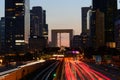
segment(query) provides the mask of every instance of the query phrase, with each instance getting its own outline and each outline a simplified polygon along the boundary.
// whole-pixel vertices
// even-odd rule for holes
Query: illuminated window
[[[7,11],[14,11],[16,9],[10,8],[8,9],[5,10]]]
[[[16,42],[15,45],[25,45],[25,43],[22,43]]]
[[[22,35],[15,35],[15,37],[25,37]]]
[[[16,43],[15,45],[22,45],[20,43]]]
[[[16,12],[15,16],[19,16],[18,12],[17,14]]]
[[[15,45],[24,45],[25,43],[25,41],[23,40],[15,40]]]
[[[17,6],[23,5],[23,3],[15,3],[16,7]]]
[[[46,30],[45,32],[44,30],[43,34],[47,34]]]
[[[15,17],[14,15],[13,19],[17,18]]]
[[[15,42],[21,42],[21,43],[26,41],[22,40],[15,40]]]

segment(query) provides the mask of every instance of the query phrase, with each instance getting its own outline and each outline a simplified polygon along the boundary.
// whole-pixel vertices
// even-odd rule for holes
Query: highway
[[[77,60],[73,60],[72,58],[66,58],[65,61],[65,66],[64,64],[65,68],[65,76],[66,80],[111,80],[111,79],[100,73],[94,70],[85,63]]]
[[[43,69],[39,74],[38,72],[38,76],[37,74],[33,80],[53,80],[53,74],[54,74],[57,67],[59,63],[57,60],[56,62],[52,63],[52,64],[45,68],[44,67],[44,71]]]
[[[109,69],[108,71],[110,70],[110,72],[108,72],[103,70],[106,70],[106,68],[105,66],[102,66],[93,64],[89,64],[76,59],[71,57],[67,57],[59,60],[58,59],[50,60],[45,61],[47,62],[42,63],[40,68],[38,70],[31,74],[27,74],[29,75],[20,80],[120,80],[113,74],[116,72],[112,72],[115,69],[109,68],[107,68],[108,69]],[[114,78],[112,78],[113,76],[111,75],[114,75]]]
[[[118,67],[105,64],[104,65],[102,64],[88,63],[86,64],[88,64],[95,70],[105,74],[106,75],[112,79],[110,80],[120,80],[120,76],[119,78],[120,74],[120,69]]]
[[[46,62],[42,63],[41,64],[41,65],[38,70],[37,70],[34,72],[30,74],[29,74],[20,80],[53,80],[53,79],[55,76],[56,70],[58,66],[60,63],[60,61],[58,60],[46,60]]]

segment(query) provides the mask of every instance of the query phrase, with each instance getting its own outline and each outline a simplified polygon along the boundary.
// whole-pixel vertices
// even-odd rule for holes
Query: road
[[[41,65],[40,69],[30,75],[28,75],[28,77],[21,79],[24,80],[120,80],[115,76],[114,75],[114,79],[111,75],[115,73],[116,72],[112,72],[115,69],[109,68],[107,68],[107,69],[111,69],[111,72],[109,72],[102,70],[105,69],[106,71],[106,68],[105,66],[95,65],[86,63],[75,59],[71,57],[66,57],[68,58],[64,58],[61,60],[49,60]]]
[[[59,63],[57,60],[56,62],[55,62],[51,64],[47,67],[43,69],[40,73],[39,72],[37,76],[34,76],[36,77],[32,80],[53,80],[55,73],[55,71]]]
[[[73,60],[72,58],[65,58],[65,62],[64,60],[65,64],[64,62],[65,66],[64,64],[65,68],[64,71],[65,69],[65,80],[111,80],[111,79],[100,73],[94,70],[85,63],[77,60]]]
[[[42,63],[41,64],[40,68],[34,72],[30,74],[29,74],[22,79],[20,80],[53,80],[53,79],[55,76],[56,70],[58,66],[60,63],[60,61],[58,60],[46,60],[46,62]]]

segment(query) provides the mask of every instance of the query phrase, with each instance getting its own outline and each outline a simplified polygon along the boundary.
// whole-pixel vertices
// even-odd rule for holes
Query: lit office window
[[[12,8],[8,8],[8,9],[5,10],[7,11],[12,11],[16,10]]]
[[[15,40],[15,45],[24,45],[25,41],[23,40]]]
[[[22,3],[15,3],[16,6],[20,6],[24,4]]]
[[[15,40],[15,42],[26,42],[23,40]]]

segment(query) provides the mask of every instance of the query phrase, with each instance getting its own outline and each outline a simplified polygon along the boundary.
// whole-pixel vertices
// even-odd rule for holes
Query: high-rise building
[[[30,22],[29,7],[29,0],[5,0],[5,44],[7,51],[21,51],[25,50],[26,43],[27,45],[28,43],[28,39],[30,35]]]
[[[72,47],[75,48],[80,48],[81,47],[80,40],[81,40],[80,35],[74,35],[73,38],[72,43]]]
[[[105,34],[104,30],[105,32],[104,27],[104,13],[102,11],[101,13],[99,9],[97,9],[96,12],[97,16],[96,14],[96,28],[95,32],[96,36],[96,47],[99,47],[104,45],[105,43],[105,35],[103,34]]]
[[[116,49],[120,50],[120,10],[118,10],[117,13],[117,17],[115,23],[115,39],[116,45]]]
[[[120,51],[120,18],[119,18],[116,20],[115,27],[116,25],[115,30],[115,37],[116,45],[116,49],[119,49]]]
[[[48,38],[48,24],[46,24],[46,12],[47,11],[43,10],[43,36],[47,38]]]
[[[82,33],[86,33],[87,31],[87,19],[89,16],[88,17],[89,10],[92,8],[88,7],[83,7],[81,8],[82,14],[82,21],[81,19],[82,23]]]
[[[30,23],[31,21],[30,28],[30,34],[31,38],[36,36],[37,37],[43,37],[48,38],[48,24],[46,24],[46,11],[41,8],[43,7],[37,6],[35,7],[33,7],[31,11],[31,16]]]
[[[84,48],[87,47],[91,46],[90,43],[90,39],[88,38],[91,38],[87,36],[90,36],[90,21],[92,12],[91,7],[92,6],[88,7],[82,7],[81,12],[82,10],[82,33],[80,34],[81,38],[81,42],[80,40],[81,44],[80,42],[82,48],[83,46]]]
[[[33,7],[31,11],[31,22],[30,26],[31,30],[31,34],[29,35],[33,36],[42,37],[43,27],[43,11],[42,7],[38,6],[37,7]]]
[[[37,6],[35,7],[33,7],[31,11],[31,21],[29,22],[31,22],[30,26],[31,30],[30,28],[31,32],[30,34],[32,38],[34,36],[41,37],[46,37],[44,36],[48,37],[48,25],[46,23],[46,11],[41,8],[43,7]]]
[[[29,40],[30,44],[29,43],[30,50],[33,50],[31,51],[35,50],[39,51],[46,47],[47,47],[48,43],[48,25],[46,23],[46,11],[42,9],[43,8],[39,6],[35,6],[35,8],[34,6],[30,12],[31,12],[30,19],[31,17],[30,22],[31,22],[30,27],[30,36]]]
[[[5,47],[5,18],[3,16],[0,21],[0,50],[3,51]]]
[[[95,33],[93,35],[93,40],[96,44],[96,39],[98,36],[96,34],[96,29],[100,29],[96,27],[100,27],[97,22],[99,21],[96,21],[101,19],[96,18],[97,17],[95,16],[100,17],[100,16],[97,15],[101,13],[102,14],[101,17],[102,19],[102,15],[105,17],[101,20],[104,21],[105,22],[100,22],[105,24],[103,24],[104,34],[103,32],[104,38],[104,43],[106,44],[103,44],[109,47],[115,47],[115,43],[114,32],[115,25],[114,27],[116,15],[117,9],[117,0],[112,1],[114,0],[93,0],[93,14],[92,18],[93,18],[92,22],[92,26],[91,27],[93,32],[91,33]]]

